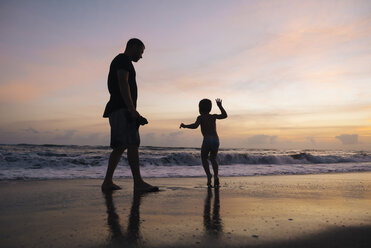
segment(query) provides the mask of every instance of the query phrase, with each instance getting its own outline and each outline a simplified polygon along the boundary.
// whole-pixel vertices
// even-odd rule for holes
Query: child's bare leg
[[[202,164],[204,169],[207,176],[207,184],[210,188],[211,184],[211,180],[212,176],[210,172],[208,160],[208,157],[209,151],[203,147],[201,149],[201,154]]]
[[[214,185],[215,187],[219,186],[218,168],[218,163],[216,158],[217,156],[217,151],[211,151],[210,155],[210,159],[212,166],[214,174]]]

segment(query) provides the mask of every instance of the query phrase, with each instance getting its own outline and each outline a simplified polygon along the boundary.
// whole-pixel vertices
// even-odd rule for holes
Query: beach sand
[[[371,173],[365,173],[240,177],[221,178],[221,186],[219,190],[206,188],[206,178],[146,178],[149,183],[160,186],[161,192],[142,195],[132,194],[132,179],[119,179],[115,182],[124,188],[109,195],[102,193],[100,189],[101,180],[90,179],[78,180],[10,181],[0,182],[0,247],[166,247],[371,247]]]

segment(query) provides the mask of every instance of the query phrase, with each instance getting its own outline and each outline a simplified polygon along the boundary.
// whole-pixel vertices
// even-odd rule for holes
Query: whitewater
[[[296,174],[315,174],[371,171],[371,151],[313,150],[286,150],[264,149],[240,149],[219,149],[218,160],[220,165],[218,173],[222,176],[244,176],[267,175]],[[0,180],[60,179],[91,178],[99,179],[104,177],[111,148],[104,146],[49,145],[39,145],[19,144],[17,145],[0,145]],[[203,177],[204,173],[201,163],[200,148],[170,147],[140,147],[140,160],[142,177]],[[123,156],[115,172],[115,178],[126,178],[131,177],[131,172],[125,155]]]

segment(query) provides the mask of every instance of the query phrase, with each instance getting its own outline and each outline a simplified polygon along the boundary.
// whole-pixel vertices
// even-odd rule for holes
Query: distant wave
[[[60,166],[65,167],[69,165],[74,166],[78,165],[83,166],[101,166],[106,165],[110,150],[107,146],[77,146],[55,145],[33,145],[21,144],[16,146],[0,145],[0,166],[8,165],[12,164],[19,167],[36,166],[56,167]],[[371,162],[371,153],[362,151],[354,152],[331,151],[293,152],[278,152],[275,150],[261,150],[225,149],[218,154],[218,160],[220,165],[224,165],[243,164],[247,165],[254,164],[275,164],[279,165],[286,164],[313,164]],[[145,166],[147,165],[164,166],[191,166],[200,165],[201,161],[199,149],[195,148],[144,147],[141,151],[141,164]],[[122,159],[122,165],[128,165],[125,155]]]
[[[300,153],[289,155],[254,155],[243,153],[244,154],[236,153],[227,153],[223,152],[218,154],[218,160],[220,165],[224,165],[243,164],[247,165],[252,164],[275,164],[279,165],[284,164],[311,164],[334,163],[366,162],[371,162],[371,156],[366,154],[356,154],[349,156],[325,155],[314,155],[307,153]],[[146,157],[142,158],[143,165],[162,165],[166,166],[187,165],[191,166],[194,165],[198,165],[202,162],[199,154],[189,153],[172,153],[159,157]]]
[[[336,163],[359,162],[371,162],[371,156],[367,154],[361,153],[357,154],[353,154],[349,156],[327,155],[314,155],[307,153],[300,153],[289,155],[260,155],[238,154],[230,154],[220,153],[219,158],[220,164],[276,164],[295,164],[302,163],[307,164]]]

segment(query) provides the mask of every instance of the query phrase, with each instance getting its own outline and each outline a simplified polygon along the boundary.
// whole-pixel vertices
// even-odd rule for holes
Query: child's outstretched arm
[[[225,110],[222,105],[222,100],[218,98],[219,99],[216,99],[217,106],[218,106],[221,112],[221,114],[220,115],[216,115],[216,118],[219,119],[224,119],[228,117],[228,116]]]
[[[198,117],[195,122],[195,123],[187,125],[183,123],[182,122],[179,128],[185,128],[194,129],[198,128],[198,127],[200,124],[200,117]]]

